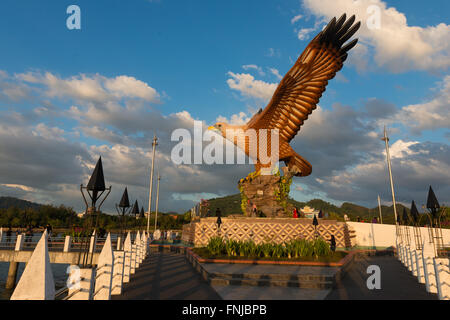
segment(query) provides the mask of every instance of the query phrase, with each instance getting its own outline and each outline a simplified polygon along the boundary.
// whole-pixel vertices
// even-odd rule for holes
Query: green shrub
[[[210,238],[210,239],[208,243],[207,248],[211,254],[215,255],[219,255],[225,252],[225,246],[224,242],[222,238],[218,236]]]
[[[237,244],[238,252],[239,256],[243,257],[246,256],[246,250],[247,252],[246,243],[244,242],[238,242]]]
[[[267,258],[271,257],[273,249],[273,245],[270,243],[264,243],[259,246],[261,246],[261,250],[265,258]]]
[[[314,254],[317,257],[322,256],[326,256],[331,254],[331,250],[329,245],[326,241],[321,238],[316,238],[312,243]]]
[[[220,237],[214,237],[209,240],[207,248],[211,255],[218,256],[224,254],[231,257],[237,257],[235,256],[254,258],[262,257],[267,258],[275,258],[279,259],[285,257],[291,259],[314,257],[321,257],[328,256],[332,254],[329,244],[321,238],[316,239],[311,241],[303,239],[294,239],[282,244],[277,244],[272,242],[268,242],[257,245],[252,239],[244,242],[233,240],[225,240]]]
[[[285,247],[281,244],[277,244],[273,245],[272,257],[280,258],[284,256],[285,251]]]
[[[286,243],[286,248],[288,256],[288,258],[298,258],[299,256],[297,249],[297,245],[296,240],[292,240]]]
[[[227,240],[225,243],[225,250],[228,256],[237,256],[238,252],[239,244],[237,241],[233,240]]]
[[[297,257],[308,257],[313,255],[313,247],[311,241],[308,241],[304,239],[297,239],[299,240],[294,240],[295,246],[295,251],[297,255]]]
[[[252,257],[256,257],[257,255],[257,246],[252,239],[247,242],[248,250],[248,256]]]

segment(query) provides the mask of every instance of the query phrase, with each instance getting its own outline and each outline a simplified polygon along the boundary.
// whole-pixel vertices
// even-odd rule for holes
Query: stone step
[[[227,286],[256,286],[289,287],[294,287],[308,289],[329,289],[333,288],[334,282],[332,281],[295,281],[283,280],[261,279],[236,279],[232,277],[226,277],[222,278],[209,278],[210,285]]]
[[[305,281],[328,282],[328,281],[333,282],[334,280],[334,276],[321,275],[313,274],[254,274],[250,273],[238,274],[214,273],[210,273],[209,276],[211,279],[222,278],[230,278],[234,280],[247,280],[245,279],[254,280],[263,280],[286,281],[290,281],[294,282]]]

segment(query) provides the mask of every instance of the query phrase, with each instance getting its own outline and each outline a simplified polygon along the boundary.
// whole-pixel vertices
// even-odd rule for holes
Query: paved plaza
[[[132,277],[130,283],[124,285],[123,295],[113,297],[113,299],[132,300],[217,300],[221,299],[232,300],[319,300],[327,299],[336,300],[377,300],[381,299],[418,300],[436,300],[438,295],[427,293],[423,284],[419,284],[409,271],[393,256],[359,256],[343,279],[338,281],[334,289],[303,289],[292,287],[269,287],[209,285],[192,266],[182,254],[163,252],[157,252],[150,255]],[[286,267],[278,266],[265,266],[231,265],[227,266],[210,264],[207,268],[219,272],[249,272],[250,268],[257,267],[250,272],[269,272],[273,274],[280,273]],[[381,290],[369,290],[366,285],[366,281],[369,276],[366,272],[368,265],[378,265],[381,270]],[[288,267],[290,272],[325,272],[308,266],[300,271],[297,267]]]

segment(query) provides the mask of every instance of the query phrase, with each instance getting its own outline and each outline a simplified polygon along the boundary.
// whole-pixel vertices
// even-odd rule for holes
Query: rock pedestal
[[[242,205],[245,209],[244,216],[256,216],[252,212],[253,205],[256,205],[257,213],[262,212],[264,217],[285,217],[291,210],[290,206],[287,203],[287,199],[292,176],[286,170],[284,176],[276,175],[259,175],[251,174],[244,179],[241,179],[239,183],[239,187],[243,201]]]

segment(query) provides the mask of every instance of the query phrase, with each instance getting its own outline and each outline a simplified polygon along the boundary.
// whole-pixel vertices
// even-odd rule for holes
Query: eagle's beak
[[[210,126],[209,125],[208,130],[217,131],[219,130],[214,126]]]

